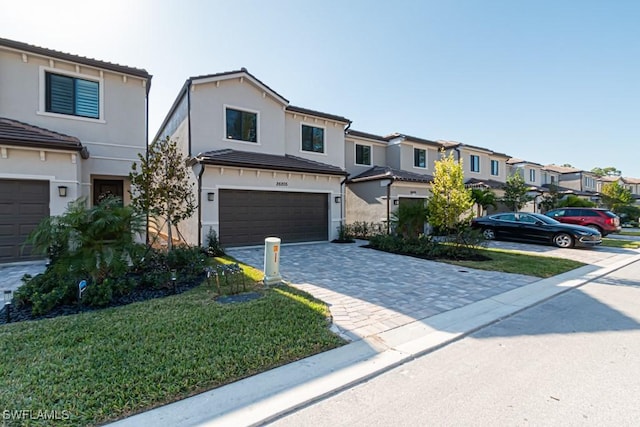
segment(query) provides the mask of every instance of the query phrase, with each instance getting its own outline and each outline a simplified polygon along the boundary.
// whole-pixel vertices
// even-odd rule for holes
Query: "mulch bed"
[[[422,259],[436,261],[441,260],[464,261],[489,261],[492,259],[485,255],[479,253],[473,254],[466,254],[461,256],[453,257],[449,257],[443,256],[435,257],[430,255],[422,254],[418,254],[406,252],[396,251],[389,251],[377,248],[367,244],[360,247],[372,249],[384,252],[397,254]]]
[[[18,308],[13,304],[10,311],[11,323],[32,320],[36,320],[93,311],[111,307],[116,307],[157,298],[160,298],[185,292],[199,285],[206,279],[206,275],[203,273],[187,281],[179,281],[175,291],[171,288],[149,289],[151,288],[135,288],[128,294],[117,297],[105,306],[97,307],[74,304],[58,306],[51,311],[43,315],[35,316],[31,314],[32,308],[29,304]],[[0,312],[0,324],[6,324],[6,316],[5,307]]]

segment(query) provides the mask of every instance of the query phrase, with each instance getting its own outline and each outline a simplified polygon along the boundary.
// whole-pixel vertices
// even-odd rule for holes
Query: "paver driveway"
[[[295,245],[286,245],[280,249],[280,272],[285,280],[329,304],[334,323],[344,335],[351,339],[358,339],[484,299],[539,280],[538,278],[522,275],[467,269],[452,265],[382,252],[360,247],[364,242],[354,244],[336,244],[326,243]],[[239,248],[226,251],[240,261],[263,269],[264,248]]]

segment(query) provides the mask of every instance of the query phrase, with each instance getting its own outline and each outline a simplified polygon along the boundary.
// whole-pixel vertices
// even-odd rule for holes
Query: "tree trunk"
[[[172,225],[170,217],[167,217],[168,233],[168,251],[171,251],[172,249],[173,244],[172,239]]]

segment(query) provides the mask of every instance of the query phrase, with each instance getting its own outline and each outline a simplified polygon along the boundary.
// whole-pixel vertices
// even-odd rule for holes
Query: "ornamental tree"
[[[602,198],[602,202],[608,209],[612,210],[631,203],[633,199],[631,192],[626,188],[620,185],[617,180],[603,185],[601,190]]]
[[[527,195],[528,189],[521,174],[517,172],[517,171],[507,178],[504,188],[504,195],[501,200],[504,204],[514,211],[518,211],[522,209],[526,203],[533,199]]]
[[[470,190],[465,187],[462,159],[458,163],[454,158],[452,152],[446,157],[442,151],[441,159],[435,162],[435,170],[431,189],[432,195],[428,203],[429,221],[436,229],[449,231],[456,230],[462,222],[466,222],[470,219],[473,203]]]
[[[168,249],[172,251],[173,245],[172,227],[177,227],[180,222],[192,216],[196,208],[196,202],[193,190],[194,183],[189,180],[189,170],[187,166],[187,157],[182,155],[178,149],[176,142],[168,137],[164,139],[156,140],[149,146],[147,159],[138,153],[140,167],[134,162],[129,177],[132,184],[131,203],[133,207],[154,217],[163,219],[168,231]]]

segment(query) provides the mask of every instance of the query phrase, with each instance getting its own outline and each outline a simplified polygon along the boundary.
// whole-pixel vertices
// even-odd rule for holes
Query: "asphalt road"
[[[640,262],[636,262],[603,278],[526,310],[439,350],[412,361],[367,382],[315,404],[274,422],[275,426],[418,426],[449,425],[500,426],[556,426],[561,425],[640,426]]]

